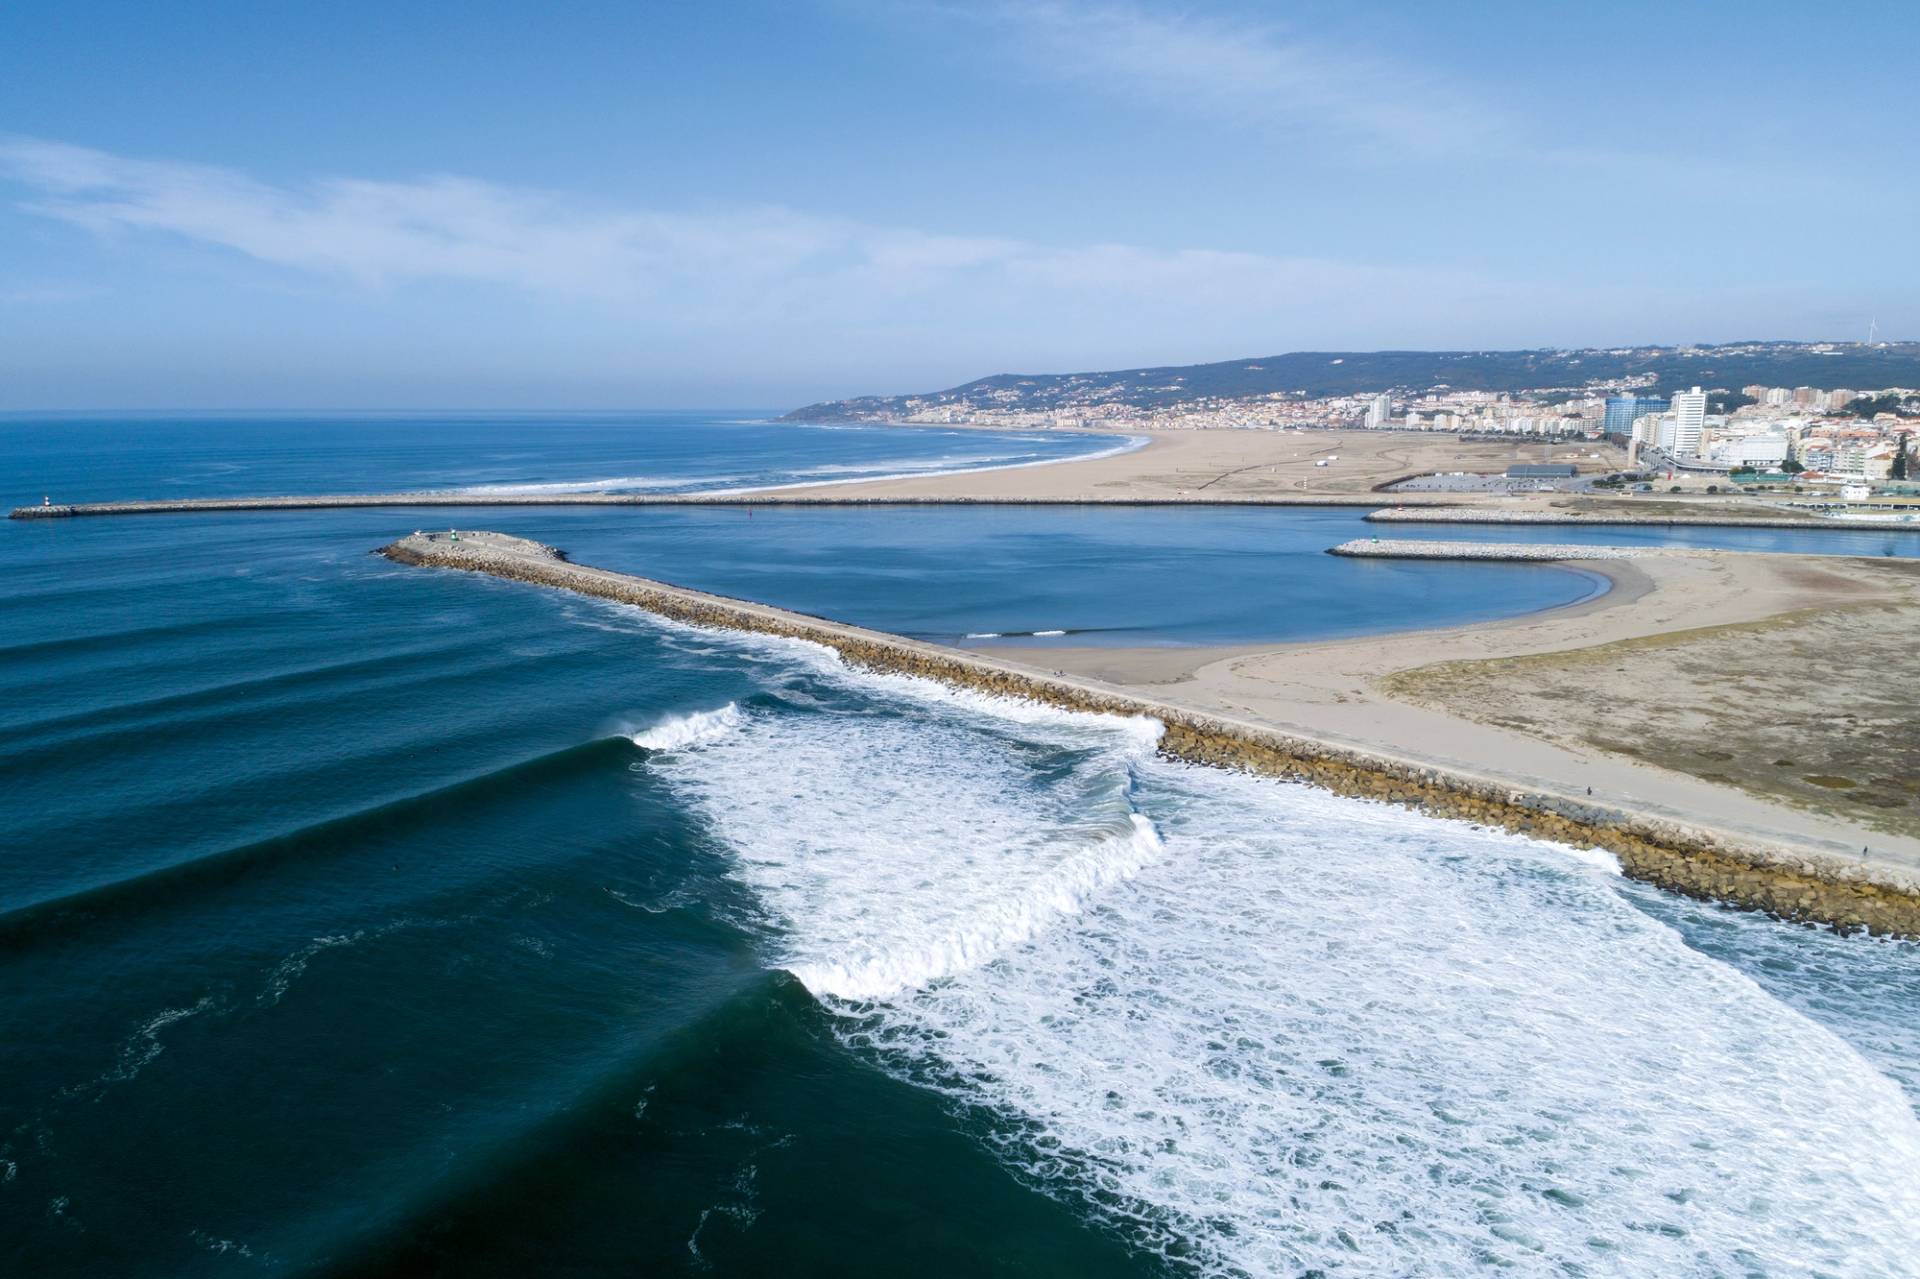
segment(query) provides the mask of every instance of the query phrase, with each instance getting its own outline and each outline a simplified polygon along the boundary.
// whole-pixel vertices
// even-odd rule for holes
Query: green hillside
[[[1696,385],[1734,389],[1750,384],[1876,390],[1891,386],[1920,386],[1920,343],[1828,344],[1769,341],[1694,347],[1648,347],[1581,350],[1302,352],[1205,364],[1063,374],[998,374],[945,390],[912,396],[866,397],[810,405],[786,415],[788,420],[807,421],[901,415],[916,407],[968,406],[1051,411],[1099,402],[1156,407],[1209,398],[1245,398],[1284,393],[1309,397],[1436,388],[1513,392],[1580,387],[1650,374],[1660,394]]]

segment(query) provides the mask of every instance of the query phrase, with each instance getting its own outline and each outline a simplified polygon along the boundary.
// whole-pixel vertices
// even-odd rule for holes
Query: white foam
[[[1849,1047],[1621,901],[1606,878],[1567,866],[1562,850],[1255,779],[1153,765],[1145,789],[1167,806],[1167,855],[1070,926],[1047,931],[994,965],[918,990],[871,1015],[847,1037],[903,1074],[1001,1116],[996,1139],[1006,1158],[1036,1180],[1077,1185],[1093,1207],[1152,1249],[1200,1258],[1201,1270],[1219,1274],[1329,1272],[1464,1274],[1494,1265],[1631,1274],[1800,1273],[1901,1274],[1920,1243],[1920,1128],[1904,1096]]]
[[[755,715],[755,730],[648,763],[731,850],[737,872],[781,929],[774,956],[843,1014],[843,1038],[859,1054],[992,1120],[988,1141],[1023,1177],[1079,1201],[1138,1245],[1205,1273],[1467,1274],[1505,1265],[1524,1273],[1902,1275],[1920,1250],[1920,1126],[1910,1100],[1864,1056],[1799,1009],[1842,1022],[1824,997],[1786,1003],[1628,902],[1641,890],[1595,855],[1293,786],[1154,760],[1158,725],[964,693],[906,677],[851,672],[817,644],[744,637],[723,644],[818,694],[809,708]],[[1851,941],[1663,897],[1664,909],[1730,925],[1769,974],[1816,945],[1809,980],[1843,980],[1867,948],[1888,1027],[1912,1018],[1920,949]],[[1150,848],[1127,847],[1138,816],[1158,828]]]
[[[730,847],[740,876],[786,925],[791,946],[777,958],[818,994],[853,1000],[875,1000],[985,964],[1087,906],[1160,855],[1159,834],[1127,804],[1128,769],[1152,751],[1158,727],[1008,703],[1016,718],[992,714],[989,698],[970,706],[929,684],[943,697],[931,706],[909,704],[906,714],[835,711],[769,715],[755,733],[730,736],[690,758],[653,760],[652,765]],[[874,912],[884,903],[884,927]]]
[[[998,453],[949,455],[927,459],[897,459],[859,463],[845,463],[825,464],[793,471],[794,476],[817,477],[841,477],[865,474],[877,471],[900,474],[948,471],[1004,462],[1007,455]]]
[[[843,474],[839,478],[767,484],[715,491],[718,496],[767,491],[771,489],[799,489],[849,483],[876,483],[903,479],[932,478],[961,473],[970,474],[1095,460],[1136,451],[1151,442],[1151,437],[1129,437],[1111,448],[1053,458],[970,465],[955,465],[948,461],[930,469],[918,463],[877,463],[873,465],[894,467],[880,474],[865,475]]]
[[[63,1097],[77,1096],[89,1092],[102,1093],[113,1085],[133,1080],[164,1051],[163,1034],[175,1024],[221,1007],[213,995],[204,995],[192,1004],[163,1009],[147,1018],[119,1047],[115,1064],[108,1071],[87,1083],[69,1086],[60,1090]]]
[[[1694,948],[1729,962],[1781,1000],[1840,1033],[1883,1072],[1900,1083],[1912,1103],[1920,1102],[1920,941],[1842,935],[1827,927],[1787,926],[1759,913],[1704,906],[1636,882],[1624,881],[1620,888],[1652,915],[1672,924]]]
[[[1065,635],[1067,632],[1061,629],[1050,629],[1048,630],[1038,630],[1031,632],[1032,636],[1037,637],[1056,637]]]
[[[464,486],[453,491],[475,495],[513,495],[589,493],[663,489],[686,485],[726,483],[738,478],[732,475],[710,476],[656,477],[652,476],[619,476],[555,482],[514,482]]]
[[[636,746],[655,751],[676,751],[709,744],[719,740],[741,727],[744,721],[736,703],[729,703],[721,708],[673,716],[647,729],[629,734],[630,739]]]
[[[813,993],[854,1002],[878,1001],[987,964],[1016,945],[1033,939],[1060,917],[1081,913],[1110,885],[1130,878],[1162,854],[1164,846],[1151,822],[1136,813],[1126,834],[1101,839],[1063,857],[1007,898],[983,902],[954,928],[889,947],[854,964],[833,960],[795,964],[793,972]]]
[[[1524,1273],[1897,1275],[1920,1253],[1920,1125],[1906,1096],[1849,1045],[1629,904],[1594,855],[1273,782],[1154,760],[1155,725],[961,693],[910,678],[852,673],[812,646],[781,643],[768,658],[856,692],[803,711],[776,710],[694,754],[662,756],[650,765],[729,848],[740,876],[782,930],[774,956],[842,1015],[845,1042],[877,1064],[993,1119],[988,1140],[1022,1176],[1078,1200],[1137,1244],[1206,1273],[1464,1274],[1506,1264]]]
[[[834,648],[810,640],[705,627],[658,617],[632,605],[609,604],[645,626],[673,635],[694,636],[754,660],[784,668],[787,674],[802,672],[856,693],[946,711],[973,721],[1002,725],[1015,724],[1040,729],[1120,734],[1130,754],[1151,753],[1164,732],[1164,725],[1155,718],[1068,710],[1029,699],[984,693],[917,676],[856,668],[846,664]]]
[[[1563,846],[1559,850],[1564,856],[1614,876],[1621,876],[1625,873],[1617,855],[1598,847],[1582,848]]]

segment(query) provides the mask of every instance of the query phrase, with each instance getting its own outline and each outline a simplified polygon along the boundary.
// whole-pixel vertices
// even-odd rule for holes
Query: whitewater
[[[1703,906],[1614,875],[1610,859],[1160,760],[1153,723],[1084,717],[849,671],[823,650],[671,625],[608,602],[396,566],[366,553],[414,523],[404,512],[339,510],[125,524],[13,524],[0,594],[0,826],[4,826],[0,1087],[0,1273],[209,1275],[243,1265],[301,1273],[519,1275],[565,1271],[965,1275],[1372,1274],[1880,1274],[1912,1272],[1913,1099],[1920,1095],[1920,951]],[[1242,643],[1488,619],[1568,601],[1583,588],[1558,570],[1456,565],[1351,589],[1351,567],[1321,552],[1360,530],[1353,512],[986,509],[715,511],[583,507],[497,511],[501,527],[600,562],[914,635]],[[773,482],[814,466],[937,461],[1003,446],[986,436],[544,416],[532,420],[72,421],[12,424],[0,459],[19,492],[74,496],[376,492],[497,484]],[[1102,447],[1105,441],[1007,442],[1012,456]]]
[[[648,730],[665,744],[644,766],[705,822],[776,927],[772,956],[833,1012],[842,1043],[876,1068],[936,1092],[982,1128],[1004,1166],[1178,1269],[1213,1275],[1535,1273],[1577,1275],[1906,1275],[1920,1252],[1920,1118],[1872,1046],[1887,1028],[1812,989],[1751,977],[1739,957],[1782,949],[1891,983],[1912,978],[1914,947],[1759,924],[1713,954],[1688,943],[1685,928],[1715,928],[1728,911],[1664,897],[1649,910],[1607,857],[1279,782],[1160,760],[1155,723],[1066,713],[848,669],[806,645],[741,640],[763,666],[768,693],[745,704],[702,709]]]

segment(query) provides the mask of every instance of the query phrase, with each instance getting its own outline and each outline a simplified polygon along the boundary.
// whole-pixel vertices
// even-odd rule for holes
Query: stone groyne
[[[1920,532],[1920,517],[1913,522],[1869,522],[1817,517],[1754,517],[1646,513],[1591,514],[1566,511],[1504,510],[1493,507],[1429,506],[1411,505],[1378,509],[1363,518],[1372,523],[1434,523],[1500,525],[1522,525],[1770,528],[1808,530],[1869,531],[1891,530]]]
[[[1328,549],[1329,554],[1353,558],[1411,559],[1424,560],[1467,560],[1493,562],[1557,562],[1573,560],[1619,560],[1643,557],[1647,548],[1545,543],[1511,544],[1454,541],[1372,538],[1351,540]]]
[[[1341,794],[1414,807],[1436,816],[1465,820],[1577,846],[1596,846],[1614,853],[1628,875],[1680,893],[1766,911],[1779,917],[1920,938],[1920,881],[1896,869],[1815,850],[1761,844],[1704,829],[1612,809],[1567,795],[1524,789],[1490,778],[1287,733],[944,647],[570,562],[552,547],[492,533],[461,533],[456,541],[444,534],[413,535],[383,548],[381,554],[398,563],[470,571],[626,603],[684,623],[806,640],[827,646],[855,667],[914,675],[990,694],[1037,701],[1069,710],[1155,718],[1165,726],[1161,749],[1173,758],[1311,783]]]
[[[193,513],[290,511],[372,508],[465,508],[595,506],[911,507],[979,506],[1059,506],[1186,507],[1198,505],[1269,507],[1374,508],[1379,500],[1369,495],[1174,496],[1160,497],[943,497],[816,495],[768,488],[752,492],[665,494],[483,494],[439,492],[260,497],[163,499],[88,503],[50,503],[12,508],[9,519],[18,520]]]

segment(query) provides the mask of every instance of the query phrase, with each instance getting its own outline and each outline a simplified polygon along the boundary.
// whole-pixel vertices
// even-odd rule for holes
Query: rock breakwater
[[[497,533],[407,536],[380,551],[395,563],[470,571],[626,603],[680,622],[812,641],[827,646],[855,667],[915,675],[991,694],[1031,700],[1071,710],[1152,717],[1165,726],[1161,750],[1178,759],[1310,783],[1342,794],[1413,807],[1435,816],[1470,821],[1569,844],[1604,848],[1616,856],[1627,874],[1677,892],[1768,912],[1778,917],[1920,938],[1920,881],[1896,868],[1839,857],[1824,851],[1758,844],[1714,831],[1621,811],[1566,795],[1520,788],[1496,779],[1309,738],[955,650],[810,616],[570,562],[555,548]]]
[[[1328,554],[1354,558],[1370,558],[1489,561],[1494,562],[1555,562],[1573,560],[1618,560],[1642,557],[1646,552],[1643,548],[1555,544],[1514,544],[1374,538],[1352,540],[1330,548]]]
[[[1092,496],[1065,498],[1019,496],[972,497],[848,496],[768,489],[738,492],[666,494],[599,493],[487,494],[440,491],[433,492],[261,497],[163,499],[86,503],[49,503],[12,508],[9,519],[28,520],[136,515],[378,508],[469,508],[590,506],[820,506],[824,507],[1027,506],[1188,507],[1194,505],[1345,508],[1378,506],[1378,499],[1369,495],[1242,496],[1199,494],[1163,497],[1116,497]]]
[[[1587,513],[1568,511],[1509,510],[1496,507],[1426,506],[1409,504],[1375,510],[1363,518],[1372,523],[1437,523],[1494,525],[1708,527],[1861,530],[1861,522],[1814,516],[1743,517],[1735,515],[1710,515],[1667,513],[1650,510],[1644,513]],[[1913,523],[1873,524],[1874,531],[1890,528],[1920,532],[1920,520]]]

